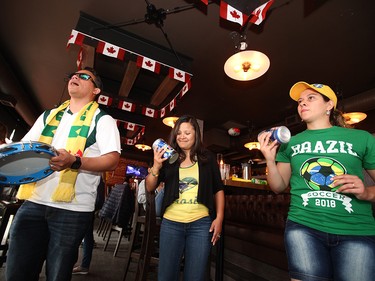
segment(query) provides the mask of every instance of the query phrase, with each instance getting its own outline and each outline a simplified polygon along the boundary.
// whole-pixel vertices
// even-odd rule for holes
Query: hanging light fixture
[[[250,150],[256,149],[260,149],[260,143],[258,142],[253,141],[255,142],[249,142],[244,144],[244,147],[248,148]]]
[[[258,51],[252,50],[247,50],[246,35],[240,35],[236,32],[231,32],[232,39],[238,39],[238,44],[235,44],[235,48],[240,51],[228,58],[224,65],[224,70],[227,75],[231,78],[235,80],[242,81],[247,81],[255,79],[261,76],[266,73],[270,66],[270,61],[268,57],[263,53]]]
[[[364,120],[367,116],[365,113],[359,112],[351,112],[349,113],[344,113],[343,116],[345,118],[345,122],[350,125],[358,123]]]
[[[178,119],[180,117],[176,117],[175,116],[171,117],[166,117],[161,121],[166,125],[173,128],[175,124],[175,123]]]
[[[139,143],[135,144],[135,147],[138,149],[143,150],[141,151],[146,151],[151,149],[151,147],[145,144],[137,144]]]

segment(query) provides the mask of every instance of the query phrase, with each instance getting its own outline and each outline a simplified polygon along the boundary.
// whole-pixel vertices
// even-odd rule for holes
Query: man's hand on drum
[[[58,149],[56,154],[58,155],[53,157],[49,161],[51,169],[56,171],[60,171],[70,167],[75,160],[75,157],[67,151],[64,149]]]

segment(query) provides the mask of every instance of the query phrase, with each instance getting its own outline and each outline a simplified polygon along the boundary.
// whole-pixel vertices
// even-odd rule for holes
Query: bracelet
[[[153,169],[153,167],[151,167],[150,170],[152,176],[157,177],[160,175],[158,174],[154,174]]]

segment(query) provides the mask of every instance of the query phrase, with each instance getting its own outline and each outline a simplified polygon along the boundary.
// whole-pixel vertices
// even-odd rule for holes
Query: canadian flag
[[[100,104],[104,105],[109,106],[112,104],[112,98],[104,95],[99,95],[97,102]]]
[[[171,112],[174,108],[175,106],[175,104],[176,98],[175,98],[169,103],[169,108]]]
[[[133,112],[135,111],[135,104],[125,101],[120,101],[118,107],[119,108],[126,111]]]
[[[134,144],[134,140],[132,139],[126,139],[126,144],[129,145],[133,145]]]
[[[84,42],[85,35],[82,34],[75,30],[72,30],[71,34],[70,35],[67,44],[67,48],[71,44],[83,45],[83,40]]]
[[[100,41],[99,40],[96,50],[98,53],[102,53],[104,55],[120,59],[121,60],[123,60],[125,55],[125,50],[119,47],[106,42]]]
[[[185,82],[189,79],[190,79],[190,75],[187,73],[178,69],[172,68],[170,68],[169,73],[169,77],[180,81]]]
[[[220,3],[220,17],[229,21],[237,23],[243,26],[248,18],[248,16],[240,11],[229,5],[226,2],[222,1]]]
[[[127,122],[125,122],[125,127],[126,129],[131,131],[135,131],[136,126],[135,123]]]
[[[156,118],[154,117],[156,117],[156,113],[155,109],[150,108],[146,107],[143,107],[142,113],[147,116],[150,117]]]
[[[255,24],[258,25],[265,19],[266,15],[267,12],[271,5],[273,4],[274,0],[270,0],[257,8],[252,12],[250,22]]]
[[[166,112],[166,107],[163,107],[160,111],[160,118],[163,118],[165,116]]]
[[[81,47],[77,57],[77,61],[76,62],[77,66],[77,70],[81,70],[82,69],[83,55],[83,48]]]
[[[201,0],[201,2],[202,2],[206,5],[208,5],[208,0]]]
[[[137,66],[151,71],[156,73],[159,74],[160,70],[161,64],[154,60],[150,59],[146,57],[138,56],[137,61]]]
[[[181,90],[180,93],[181,97],[182,97],[188,92],[191,87],[191,80],[188,80],[187,84],[186,82],[185,84]]]

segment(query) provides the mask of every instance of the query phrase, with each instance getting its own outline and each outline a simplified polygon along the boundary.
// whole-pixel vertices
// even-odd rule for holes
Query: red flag
[[[126,144],[129,145],[133,145],[134,143],[133,139],[126,139]]]
[[[156,113],[155,109],[150,108],[146,107],[143,107],[142,113],[147,116],[150,117],[154,118],[156,117]]]
[[[119,108],[126,111],[133,112],[135,111],[135,104],[128,102],[124,101],[120,101],[118,107]]]
[[[202,2],[206,5],[208,5],[208,0],[201,0],[201,2]]]
[[[81,46],[85,37],[83,34],[78,32],[79,31],[73,30],[72,30],[71,34],[67,43],[67,47],[69,47],[70,44],[76,44]]]
[[[178,69],[172,68],[170,68],[169,73],[169,77],[180,81],[185,82],[189,79],[190,79],[190,75],[187,73]]]
[[[257,8],[252,12],[250,22],[255,24],[258,25],[265,19],[266,15],[266,13],[272,4],[273,4],[274,0],[270,0]]]
[[[248,17],[247,15],[242,13],[242,12],[227,4],[226,2],[222,1],[220,3],[220,17],[229,21],[237,23],[241,25],[242,26],[244,25]]]
[[[112,98],[104,95],[99,95],[97,102],[100,104],[106,105],[109,106],[112,104]]]
[[[160,70],[161,64],[154,60],[150,59],[146,57],[138,56],[137,61],[137,66],[154,72],[158,74],[159,74]]]
[[[123,60],[125,55],[125,50],[119,47],[106,42],[100,41],[99,40],[96,51],[105,55]]]

